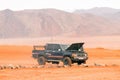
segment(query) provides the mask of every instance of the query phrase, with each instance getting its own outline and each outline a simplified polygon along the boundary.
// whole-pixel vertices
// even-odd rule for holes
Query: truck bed
[[[35,58],[39,58],[37,57],[41,54],[44,54],[45,50],[33,50],[32,53],[32,57]]]

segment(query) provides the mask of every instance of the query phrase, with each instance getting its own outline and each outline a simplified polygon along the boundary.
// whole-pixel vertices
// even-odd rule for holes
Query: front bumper
[[[75,61],[85,61],[89,58],[85,56],[83,57],[73,57],[72,60]]]

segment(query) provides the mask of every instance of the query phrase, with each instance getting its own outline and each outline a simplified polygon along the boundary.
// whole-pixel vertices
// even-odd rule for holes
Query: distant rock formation
[[[107,8],[103,8],[99,9],[100,8],[96,8],[87,11],[83,10],[80,11],[78,10],[72,13],[67,12],[59,10],[53,9],[49,9],[31,10],[13,11],[12,11],[8,9],[1,11],[0,12],[0,38],[17,38],[32,37],[32,38],[36,37],[40,37],[57,36],[72,36],[76,37],[83,36],[92,36],[111,35],[120,35],[120,22],[119,24],[120,17],[117,16],[120,16],[120,10]],[[97,10],[103,10],[101,11],[97,12],[99,11]],[[99,13],[101,14],[98,14]],[[115,14],[117,15],[114,15]]]

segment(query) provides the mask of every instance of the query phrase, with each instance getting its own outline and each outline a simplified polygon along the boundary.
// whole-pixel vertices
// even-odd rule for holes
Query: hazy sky
[[[120,9],[120,0],[0,0],[0,10],[9,9],[13,10],[17,10],[32,9],[37,9],[50,8],[54,8],[62,10],[71,11],[72,11],[76,9],[87,9],[95,7],[109,7],[113,8]]]

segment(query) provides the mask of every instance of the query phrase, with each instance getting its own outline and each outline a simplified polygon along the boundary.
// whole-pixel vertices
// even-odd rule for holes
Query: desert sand
[[[64,67],[60,65],[61,67],[56,66],[58,65],[52,64],[47,64],[45,68],[41,67],[37,68],[32,66],[38,66],[37,61],[32,58],[31,56],[31,52],[33,48],[32,46],[23,46],[1,45],[0,48],[0,66],[7,65],[18,65],[27,66],[27,68],[11,69],[4,69],[0,70],[0,80],[63,80],[61,79],[68,80],[119,80],[120,78],[120,50],[115,50],[100,48],[85,48],[85,51],[88,53],[89,57],[89,58],[86,65],[88,66],[83,66],[81,65],[79,66],[75,64],[72,65],[72,67]]]

